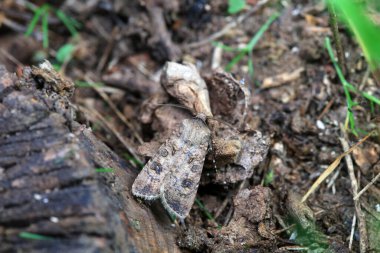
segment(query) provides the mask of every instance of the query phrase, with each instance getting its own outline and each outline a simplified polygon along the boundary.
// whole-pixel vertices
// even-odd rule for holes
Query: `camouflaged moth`
[[[157,153],[149,160],[135,180],[132,187],[132,191],[133,195],[148,200],[160,199],[166,210],[180,218],[185,218],[189,213],[194,202],[196,195],[211,134],[209,129],[204,120],[197,116],[196,118],[183,120],[179,128],[175,130],[173,134],[165,143],[161,145]]]
[[[132,190],[133,195],[148,200],[160,199],[167,211],[181,218],[185,218],[189,213],[194,202],[207,153],[209,145],[215,134],[215,125],[210,124],[210,119],[214,119],[211,109],[208,87],[194,65],[188,64],[184,65],[172,62],[167,62],[163,69],[161,77],[161,84],[167,94],[175,99],[197,117],[183,120],[180,125],[158,150],[143,168],[133,183]],[[248,91],[228,75],[218,74],[219,85],[216,85],[215,93],[219,94],[219,106],[223,113],[233,112],[239,119],[243,119],[246,114]],[[221,148],[217,148],[215,153],[227,163],[233,163],[239,154],[242,146],[239,139],[235,140],[224,134]],[[233,109],[243,107],[242,114]],[[242,101],[245,106],[240,106]]]

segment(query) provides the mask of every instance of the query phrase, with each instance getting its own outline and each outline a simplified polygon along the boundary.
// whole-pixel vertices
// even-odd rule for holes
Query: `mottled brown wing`
[[[148,162],[143,168],[135,180],[132,186],[132,194],[138,197],[148,200],[153,200],[159,198],[160,194],[160,188],[164,181],[165,176],[171,171],[173,167],[172,165],[176,159],[176,152],[173,152],[173,146],[179,146],[181,141],[179,139],[181,135],[180,133],[180,129],[177,129],[169,139],[163,144],[162,144],[157,152]]]
[[[201,119],[196,118],[192,119],[185,119],[182,123],[180,131],[180,135],[175,138],[170,138],[168,146],[172,147],[172,160],[170,173],[166,173],[163,183],[160,188],[160,194],[161,200],[166,210],[180,218],[185,218],[190,211],[195,199],[208,146],[210,139],[210,131],[206,124]]]

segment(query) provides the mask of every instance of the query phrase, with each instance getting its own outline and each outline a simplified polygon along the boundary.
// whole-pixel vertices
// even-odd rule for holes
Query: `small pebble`
[[[296,7],[298,8],[293,9],[291,13],[292,15],[293,16],[299,16],[301,12],[300,8]]]
[[[47,198],[43,198],[42,201],[43,203],[47,204],[49,201],[49,199]]]
[[[54,223],[58,223],[59,221],[60,220],[56,217],[50,217],[50,221]]]
[[[377,212],[379,212],[380,214],[380,204],[376,204],[375,208]]]
[[[291,49],[291,51],[294,55],[295,54],[299,52],[299,48],[295,46]]]
[[[70,139],[74,139],[76,137],[73,133],[69,133],[68,135],[67,133],[67,137]]]
[[[282,142],[277,142],[273,145],[273,149],[276,151],[281,152],[279,153],[284,153],[284,146]]]
[[[319,129],[324,130],[325,130],[325,125],[321,120],[317,120],[316,124]]]
[[[42,198],[43,197],[39,194],[35,194],[33,195],[35,200],[41,200]]]

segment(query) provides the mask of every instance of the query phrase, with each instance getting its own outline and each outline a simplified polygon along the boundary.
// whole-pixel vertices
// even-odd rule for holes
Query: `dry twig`
[[[128,121],[128,120],[120,111],[116,106],[111,100],[106,93],[99,88],[95,87],[96,86],[91,86],[101,97],[110,107],[122,122],[131,130],[133,135],[137,140],[140,143],[138,144],[143,144],[143,142],[142,138],[136,130],[132,123]],[[87,76],[86,75],[85,80],[90,83],[94,83],[94,81]]]
[[[319,115],[318,114],[317,120],[321,120],[325,114],[329,111],[335,100],[335,95],[327,104]]]
[[[262,6],[266,4],[269,0],[261,0],[251,9],[246,13],[240,16],[235,20],[229,23],[225,26],[219,31],[200,41],[188,44],[184,46],[184,49],[191,49],[199,47],[212,42],[216,40],[224,35],[230,30],[236,27],[240,24],[247,18],[259,10]]]
[[[323,172],[313,184],[308,191],[303,197],[301,201],[301,202],[305,202],[306,200],[318,187],[337,167],[342,159],[344,157],[353,151],[354,147],[355,148],[362,143],[372,135],[375,131],[372,131],[366,136],[360,140],[353,146],[337,157],[333,163]]]
[[[354,234],[356,223],[356,214],[354,214],[352,221],[351,230],[349,244],[348,248],[351,250],[352,249],[352,245]]]
[[[93,118],[97,118],[109,129],[124,146],[128,151],[132,155],[134,156],[138,163],[142,164],[142,162],[140,158],[137,155],[136,151],[132,148],[133,146],[116,130],[101,114],[94,110],[91,110],[83,106],[78,105],[79,109],[85,113],[87,115],[88,115]]]
[[[366,185],[356,196],[355,195],[353,199],[356,200],[371,186],[379,179],[380,175],[380,173],[378,173],[371,181],[371,182]]]
[[[354,200],[354,202],[355,210],[358,221],[358,225],[360,236],[360,252],[362,253],[366,252],[366,251],[368,247],[368,237],[366,227],[365,216],[364,212],[362,212],[359,200]],[[358,188],[358,184],[354,171],[353,163],[350,155],[346,155],[345,158],[346,163],[348,170],[351,182],[352,193],[354,197],[355,196],[357,195]],[[345,153],[349,150],[350,150],[348,143],[346,140],[347,136],[343,126],[341,126],[341,131],[344,137],[345,138],[340,138],[340,141],[342,146]]]

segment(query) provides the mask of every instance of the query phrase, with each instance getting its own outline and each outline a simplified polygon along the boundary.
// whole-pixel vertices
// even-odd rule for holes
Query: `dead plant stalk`
[[[359,200],[357,199],[358,200],[354,200],[355,211],[357,216],[360,239],[359,243],[360,245],[360,251],[361,253],[365,253],[367,251],[368,245],[368,236],[366,228],[365,215],[363,211],[361,210],[361,206]],[[348,153],[345,157],[345,159],[350,179],[353,197],[357,196],[358,188],[358,182],[355,176],[354,168],[352,160],[350,155]],[[347,140],[347,135],[345,131],[344,132],[344,128],[341,124],[341,129],[342,135],[345,137],[340,138],[340,141],[343,149],[346,153],[350,149]]]

